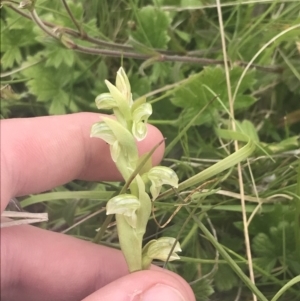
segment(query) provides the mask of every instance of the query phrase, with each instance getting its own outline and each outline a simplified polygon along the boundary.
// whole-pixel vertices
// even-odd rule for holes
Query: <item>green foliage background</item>
[[[128,1],[115,0],[67,1],[70,10],[77,21],[81,34],[60,1],[38,0],[35,7],[37,14],[49,30],[55,28],[58,39],[49,36],[34,22],[25,16],[29,12],[17,8],[13,2],[7,1],[1,9],[1,118],[8,118],[63,114],[86,111],[97,112],[94,102],[96,95],[107,91],[104,79],[114,80],[118,67],[122,64],[129,75],[135,98],[146,95],[153,106],[154,113],[150,122],[160,128],[167,140],[167,155],[163,163],[174,167],[182,182],[234,152],[233,144],[223,140],[215,128],[231,128],[230,107],[221,40],[222,33],[226,39],[231,89],[235,91],[247,63],[271,39],[282,32],[300,24],[300,1],[221,1],[224,30],[220,29],[215,1],[178,0]],[[257,145],[255,153],[242,166],[247,218],[252,218],[248,228],[256,285],[269,301],[290,280],[300,274],[300,172],[299,149],[300,117],[300,27],[281,36],[268,46],[254,62],[257,67],[248,69],[237,91],[234,106],[237,130],[247,135]],[[251,300],[251,293],[242,280],[232,269],[232,264],[221,256],[199,228],[195,218],[208,227],[215,235],[215,239],[228,253],[244,274],[249,275],[245,245],[237,168],[233,167],[219,174],[199,192],[192,195],[187,206],[193,213],[182,208],[165,229],[160,229],[151,219],[146,240],[161,234],[178,237],[183,247],[182,260],[167,266],[191,283],[198,300],[233,300],[237,295],[242,300]],[[62,232],[92,241],[96,230],[106,218],[103,212],[70,229],[72,225],[102,208],[112,192],[120,188],[120,183],[87,183],[75,181],[48,193],[24,198],[21,203],[30,211],[49,212],[50,222],[40,227]],[[181,201],[176,195],[155,203],[157,219],[162,223],[168,219]],[[299,282],[286,291],[281,300],[299,300]],[[110,228],[101,242],[118,248],[114,227]],[[94,55],[89,51],[77,51],[74,43],[88,49],[106,50]],[[184,226],[182,222],[193,216]],[[212,100],[214,95],[218,95],[218,100]],[[183,198],[189,193],[184,190]],[[188,188],[189,192],[197,186]]]

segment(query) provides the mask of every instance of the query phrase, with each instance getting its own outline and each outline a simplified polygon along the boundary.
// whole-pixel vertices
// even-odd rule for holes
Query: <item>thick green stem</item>
[[[132,272],[142,270],[142,242],[144,233],[145,233],[147,222],[151,213],[151,201],[148,195],[145,191],[145,186],[140,176],[138,174],[130,185],[131,194],[135,195],[139,199],[141,203],[141,207],[137,212],[137,223],[136,228],[132,228],[128,223],[125,217],[122,215],[117,214],[116,217],[119,240],[121,248],[128,266],[129,271]],[[117,167],[126,181],[130,178],[131,172],[128,168],[128,161],[121,153],[117,163]]]
[[[116,214],[116,217],[118,233],[120,245],[126,261],[128,266],[129,272],[133,272],[135,271],[142,270],[142,241],[143,235],[137,233],[136,229],[133,229],[128,223],[123,215]]]

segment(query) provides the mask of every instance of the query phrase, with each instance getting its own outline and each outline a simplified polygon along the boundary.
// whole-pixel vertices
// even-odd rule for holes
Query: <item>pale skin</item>
[[[87,301],[106,300],[124,301],[151,300],[177,300],[195,301],[192,290],[184,280],[174,273],[154,267],[147,271],[140,271],[132,274],[128,273],[125,261],[120,251],[94,244],[65,235],[26,225],[9,227],[1,229],[1,300],[10,301],[70,301],[83,300]],[[122,180],[111,159],[108,145],[99,139],[89,137],[90,128],[93,123],[99,121],[99,114],[87,113],[47,117],[1,120],[1,213],[6,207],[10,198],[43,192],[76,179],[91,181],[107,181]],[[144,153],[150,150],[163,139],[162,135],[155,127],[149,126],[149,131],[146,139],[138,144],[139,152]],[[152,159],[154,164],[158,164],[163,156],[164,146],[162,145],[156,151]]]

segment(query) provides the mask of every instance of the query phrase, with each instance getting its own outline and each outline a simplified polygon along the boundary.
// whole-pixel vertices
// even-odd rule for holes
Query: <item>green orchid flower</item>
[[[132,228],[136,228],[137,220],[137,216],[136,212],[140,207],[140,203],[136,196],[129,194],[123,194],[116,196],[111,199],[107,202],[106,208],[107,212],[106,213],[107,215],[112,214],[116,214],[123,215],[125,218],[127,222]]]
[[[148,269],[153,259],[159,259],[157,260],[167,261],[167,260],[171,261],[180,259],[180,258],[176,253],[182,251],[179,243],[175,238],[167,237],[162,237],[158,239],[149,241],[145,246],[144,246],[142,254],[143,258],[143,268]],[[173,252],[170,254],[171,250]]]
[[[151,182],[150,191],[152,195],[152,201],[154,201],[158,196],[161,190],[163,184],[164,185],[169,185],[175,188],[179,187],[178,186],[178,182],[179,180],[177,174],[170,168],[163,166],[157,166],[152,168],[142,177],[145,179],[149,179]]]
[[[134,138],[130,132],[114,119],[102,117],[103,121],[93,124],[90,136],[93,137],[97,137],[102,139],[110,145],[111,155],[114,162],[117,162],[121,151],[124,156],[131,162],[136,162],[138,159],[138,154],[137,149]]]
[[[152,106],[148,103],[143,103],[134,110],[132,115],[133,121],[132,132],[135,138],[139,141],[143,140],[146,137],[147,133],[147,124],[146,124],[149,117],[152,113]]]
[[[103,93],[99,95],[98,95],[95,100],[97,108],[100,109],[108,109],[106,110],[117,108],[118,106],[117,102],[115,100],[110,93]]]

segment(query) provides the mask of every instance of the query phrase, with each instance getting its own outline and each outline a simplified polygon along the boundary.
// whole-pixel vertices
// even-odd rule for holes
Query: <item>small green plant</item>
[[[130,272],[149,268],[153,259],[159,259],[164,261],[180,259],[176,252],[181,251],[179,243],[173,238],[165,237],[149,241],[142,250],[143,237],[146,230],[146,226],[151,213],[151,199],[147,188],[148,186],[152,196],[152,202],[156,199],[160,192],[162,185],[166,184],[174,187],[178,187],[178,178],[175,172],[170,168],[161,166],[151,167],[146,171],[137,173],[131,181],[132,176],[138,168],[140,161],[135,139],[139,141],[143,140],[147,134],[147,121],[152,112],[152,106],[143,98],[133,102],[130,84],[127,76],[122,66],[117,73],[116,82],[115,86],[108,81],[105,81],[110,93],[102,93],[96,99],[96,104],[99,109],[112,109],[116,118],[102,117],[101,121],[94,124],[91,130],[91,137],[97,137],[102,139],[110,145],[111,156],[121,174],[126,182],[130,181],[128,186],[130,193],[122,193],[110,199],[106,205],[107,215],[112,214],[116,214],[116,219],[120,245],[127,262],[128,266]]]

